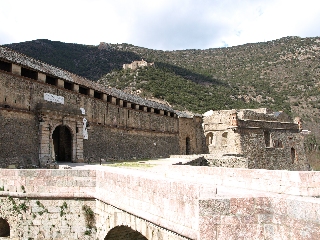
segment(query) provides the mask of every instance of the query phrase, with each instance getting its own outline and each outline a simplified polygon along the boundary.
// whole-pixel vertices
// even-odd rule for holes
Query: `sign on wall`
[[[55,95],[48,93],[44,93],[44,100],[57,103],[64,104],[64,97]]]

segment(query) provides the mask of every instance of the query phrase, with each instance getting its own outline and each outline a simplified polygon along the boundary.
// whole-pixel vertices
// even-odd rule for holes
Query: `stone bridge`
[[[8,237],[12,239],[149,239],[197,239],[201,240],[218,239],[320,239],[320,172],[301,172],[221,168],[182,166],[172,166],[168,165],[141,170],[125,169],[106,167],[79,170],[73,169],[50,170],[46,169],[28,170],[0,169],[0,237]]]

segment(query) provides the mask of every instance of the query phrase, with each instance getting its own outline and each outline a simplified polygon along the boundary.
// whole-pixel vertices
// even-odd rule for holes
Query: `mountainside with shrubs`
[[[305,128],[311,130],[314,138],[308,137],[307,144],[318,149],[320,101],[319,89],[320,71],[320,38],[285,37],[277,40],[265,42],[248,44],[233,47],[205,49],[204,50],[194,49],[171,51],[154,50],[127,44],[115,44],[101,43],[97,46],[91,46],[42,40],[11,44],[5,46],[40,60],[75,73],[107,86],[116,87],[130,93],[139,95],[145,98],[154,99],[166,102],[176,109],[202,113],[211,109],[216,110],[222,109],[267,107],[277,111],[283,110],[292,116],[299,116],[303,118]],[[123,64],[142,59],[154,63],[154,67],[139,68],[135,70],[126,70],[122,69]]]

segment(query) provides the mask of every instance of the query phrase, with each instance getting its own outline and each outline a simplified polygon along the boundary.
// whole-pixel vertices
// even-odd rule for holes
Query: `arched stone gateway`
[[[5,219],[1,218],[0,219],[0,237],[10,237],[10,228],[9,224]]]
[[[131,228],[127,226],[117,226],[110,230],[104,239],[105,240],[120,240],[118,239],[125,240],[149,240],[139,232],[134,230]]]
[[[71,162],[72,160],[72,136],[71,132],[67,126],[63,125],[60,125],[55,128],[52,135],[53,145],[54,156],[56,161]]]

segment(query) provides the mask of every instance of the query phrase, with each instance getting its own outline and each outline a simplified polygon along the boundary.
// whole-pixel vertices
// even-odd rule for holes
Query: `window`
[[[46,83],[52,85],[56,85],[57,81],[57,79],[49,76],[46,76]]]
[[[267,147],[271,147],[271,135],[269,131],[264,131],[264,135],[265,145]]]
[[[3,62],[5,61],[0,61],[0,70],[5,70],[3,71],[11,72],[12,71],[12,67],[11,63]]]
[[[23,68],[21,68],[21,76],[27,77],[32,79],[37,80],[38,78],[38,73],[35,71],[29,69]]]
[[[64,81],[64,88],[68,90],[72,90],[72,86],[73,84],[69,82]]]
[[[226,146],[227,144],[227,142],[228,138],[227,140],[228,136],[228,132],[224,132],[222,135],[222,146]]]
[[[292,164],[295,162],[296,158],[296,151],[292,146],[291,151],[291,158]]]
[[[186,139],[186,155],[190,155],[191,152],[190,139],[188,136]]]
[[[207,146],[212,145],[213,139],[213,133],[211,132],[207,134],[206,138],[206,142]]]
[[[94,91],[94,98],[101,99],[103,98],[103,94],[100,92]]]
[[[90,89],[80,86],[79,87],[79,93],[86,95],[88,95],[88,90]]]

